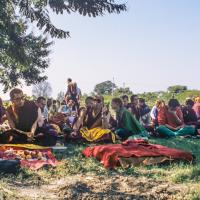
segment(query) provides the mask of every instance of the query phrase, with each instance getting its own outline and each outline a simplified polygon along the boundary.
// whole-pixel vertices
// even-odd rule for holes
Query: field
[[[88,159],[82,156],[82,150],[88,145],[84,144],[68,144],[65,152],[56,153],[57,158],[62,162],[57,168],[47,168],[39,170],[35,172],[23,169],[17,175],[1,175],[0,186],[0,198],[12,200],[13,199],[27,200],[34,199],[190,199],[195,200],[200,199],[200,140],[196,139],[189,139],[178,138],[174,139],[151,139],[149,142],[156,143],[189,151],[193,153],[196,157],[196,164],[190,164],[182,163],[157,166],[145,167],[143,166],[131,168],[126,170],[118,167],[116,170],[107,170],[97,161],[93,159]]]

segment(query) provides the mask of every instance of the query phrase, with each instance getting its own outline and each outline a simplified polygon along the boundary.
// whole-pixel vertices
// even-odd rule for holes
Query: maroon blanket
[[[6,160],[10,160],[19,159],[21,164],[21,167],[25,167],[33,170],[37,170],[41,168],[46,165],[49,165],[54,167],[58,165],[59,163],[55,157],[51,149],[49,148],[42,148],[42,147],[35,149],[30,149],[25,147],[15,146],[4,145],[0,147],[0,159]]]
[[[83,154],[87,157],[93,157],[102,162],[104,166],[104,167],[112,169],[119,165],[119,159],[122,157],[128,158],[131,157],[156,157],[163,156],[167,157],[171,159],[175,159],[189,161],[189,162],[193,161],[193,156],[191,153],[182,151],[177,149],[169,148],[165,146],[154,144],[150,144],[146,141],[142,139],[139,139],[135,140],[128,140],[121,144],[117,144],[103,145],[92,147],[87,147],[83,152]]]

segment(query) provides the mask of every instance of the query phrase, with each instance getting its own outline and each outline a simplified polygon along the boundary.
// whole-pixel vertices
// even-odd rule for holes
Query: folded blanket
[[[107,129],[103,129],[99,127],[91,129],[90,130],[84,127],[80,129],[80,133],[83,138],[90,142],[94,142],[107,141],[114,143],[115,143],[115,135],[111,130]]]
[[[56,166],[58,163],[57,159],[55,157],[52,152],[52,149],[30,144],[18,145],[12,145],[8,144],[10,145],[4,145],[0,146],[0,158],[4,160],[12,160],[16,159],[20,161],[21,165],[21,167],[25,167],[34,170],[40,169],[42,167],[46,165]]]
[[[120,162],[121,158],[129,158],[133,157],[137,158],[146,157],[144,158],[151,157],[166,157],[170,159],[168,160],[180,160],[189,161],[189,162],[193,161],[193,156],[191,153],[182,151],[177,149],[169,148],[165,146],[154,144],[150,144],[146,141],[142,139],[137,139],[133,140],[128,140],[121,144],[117,144],[103,145],[92,147],[87,147],[83,152],[83,154],[87,157],[93,157],[102,162],[104,166],[104,167],[109,168],[111,169],[117,167],[115,166],[120,166]]]

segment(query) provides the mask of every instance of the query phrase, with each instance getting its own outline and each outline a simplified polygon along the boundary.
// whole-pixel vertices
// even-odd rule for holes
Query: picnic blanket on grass
[[[33,170],[37,170],[41,168],[46,165],[49,165],[54,167],[57,166],[58,162],[53,153],[51,148],[43,147],[37,145],[29,144],[8,144],[4,145],[1,145],[0,148],[0,158],[4,160],[13,160],[17,159],[20,160],[21,167],[29,168],[29,169]]]
[[[185,152],[181,150],[175,149],[160,145],[156,144],[151,144],[146,141],[142,139],[135,139],[133,140],[128,140],[124,142],[121,144],[115,144],[103,145],[91,147],[87,147],[83,152],[83,154],[87,157],[93,157],[100,161],[104,166],[105,168],[112,169],[118,166],[122,165],[125,160],[127,160],[123,158],[137,158],[137,161],[133,161],[137,163],[142,161],[144,165],[146,161],[146,163],[149,164],[154,164],[163,162],[167,160],[181,160],[185,161],[192,162],[194,158],[192,154],[188,152]],[[157,158],[153,160],[152,161],[146,158]]]

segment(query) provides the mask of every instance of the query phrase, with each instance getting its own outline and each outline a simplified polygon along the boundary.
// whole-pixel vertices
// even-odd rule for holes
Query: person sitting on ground
[[[29,142],[44,146],[50,146],[55,145],[56,141],[56,135],[52,134],[48,132],[41,132],[40,128],[43,126],[43,121],[44,123],[42,116],[41,109],[37,107],[34,101],[32,101],[26,100],[22,90],[15,88],[10,92],[10,96],[12,103],[13,104],[6,109],[6,114],[11,130],[7,131],[6,132],[2,134],[0,139],[1,143],[29,143]]]
[[[160,109],[158,113],[158,120],[159,126],[156,130],[159,134],[160,136],[169,137],[177,136],[194,135],[196,134],[196,131],[194,127],[192,126],[186,126],[184,123],[183,114],[181,110],[180,104],[177,99],[170,99],[168,103],[168,106],[166,106]]]
[[[58,133],[62,132],[61,131],[58,125],[54,123],[53,123],[50,121],[48,115],[49,117],[49,112],[47,106],[46,99],[43,97],[38,97],[37,101],[36,102],[36,106],[41,109],[42,115],[44,121],[43,126],[40,127],[39,126],[37,131],[41,132],[42,133],[47,133],[47,134],[51,133],[51,135],[57,137]],[[50,145],[52,146],[55,144]]]
[[[52,119],[54,115],[55,116],[58,112],[58,108],[59,109],[57,106],[57,101],[55,100],[53,100],[52,105],[50,108],[49,113],[49,119]]]
[[[97,127],[108,128],[107,119],[109,122],[110,116],[110,114],[107,107],[105,106],[104,105],[104,100],[102,96],[94,97],[87,97],[85,101],[85,109],[84,107],[80,109],[78,118],[75,124],[73,129],[77,131],[78,129],[79,131],[80,127],[87,127],[88,129],[92,129]],[[102,118],[107,120],[102,120]]]
[[[129,98],[131,99],[131,103],[129,104],[129,108],[128,108],[130,112],[134,115],[137,120],[139,121],[141,116],[140,117],[139,104],[139,99],[137,95],[133,95]]]
[[[140,119],[141,124],[145,127],[147,127],[151,126],[151,124],[150,111],[151,111],[148,105],[146,104],[145,99],[141,98],[139,98],[139,110],[141,118]]]
[[[194,101],[191,99],[187,99],[185,103],[185,106],[182,107],[183,116],[184,120],[184,123],[187,125],[195,125],[196,127],[197,123],[197,117],[195,112],[193,108],[194,104]]]
[[[86,140],[91,141],[91,136],[93,142],[115,142],[116,137],[114,133],[111,130],[113,123],[115,123],[113,118],[109,110],[109,104],[105,105],[103,96],[96,95],[93,99],[94,99],[93,116],[96,116],[96,120],[90,129],[87,130],[86,128],[84,131],[84,128],[80,130],[80,131],[82,135]]]
[[[162,106],[163,108],[165,106],[165,102],[161,100],[157,100],[154,107],[152,109],[150,113],[150,115],[152,122],[153,127],[157,127],[158,125],[158,113]]]
[[[46,103],[46,99],[43,97],[38,97],[36,101],[36,104],[38,108],[40,108],[45,121],[46,122],[48,122],[48,109]]]
[[[65,100],[64,99],[61,103],[61,105],[58,110],[59,113],[66,113],[67,111],[67,105]]]
[[[85,101],[86,107],[83,107],[79,109],[78,116],[73,126],[73,132],[65,138],[68,139],[77,139],[92,142],[114,142],[115,140],[115,135],[109,128],[111,127],[110,122],[111,116],[107,105],[105,107],[103,97],[99,96],[95,96],[94,98],[92,97],[87,97]]]
[[[47,99],[47,103],[46,106],[47,104],[47,108],[49,111],[53,103],[53,100],[50,98]]]
[[[71,129],[77,116],[77,113],[75,109],[74,108],[75,102],[71,99],[69,99],[67,105],[66,104],[63,100],[62,104],[64,105],[62,105],[60,111],[59,109],[59,113],[60,113],[64,114],[67,118],[66,119],[66,123]]]
[[[139,122],[132,113],[127,110],[127,109],[123,107],[123,104],[120,98],[114,98],[112,101],[112,108],[116,113],[117,126],[115,132],[117,134],[118,138],[122,140],[126,140],[129,137],[136,134],[139,134],[146,137],[148,136],[148,132],[145,129]]]
[[[61,104],[61,106],[58,111],[60,113],[61,113],[65,114],[69,116],[73,113],[71,112],[75,112],[74,107],[75,102],[71,99],[69,99],[67,105],[65,101],[64,100]]]
[[[90,124],[89,119],[91,119],[93,115],[92,116],[94,104],[94,98],[89,96],[85,100],[85,107],[81,107],[78,112],[78,116],[75,123],[74,122],[73,129],[76,134],[80,129],[80,128],[84,126],[91,127],[92,121]]]
[[[121,98],[123,103],[123,106],[127,109],[128,109],[130,105],[129,104],[129,97],[127,95],[123,95]]]
[[[58,99],[56,103],[57,109],[58,110],[59,110],[61,106],[61,103]]]
[[[198,122],[199,120],[200,122],[200,97],[196,97],[198,98],[195,98],[195,103],[193,107],[194,110],[196,114]]]

